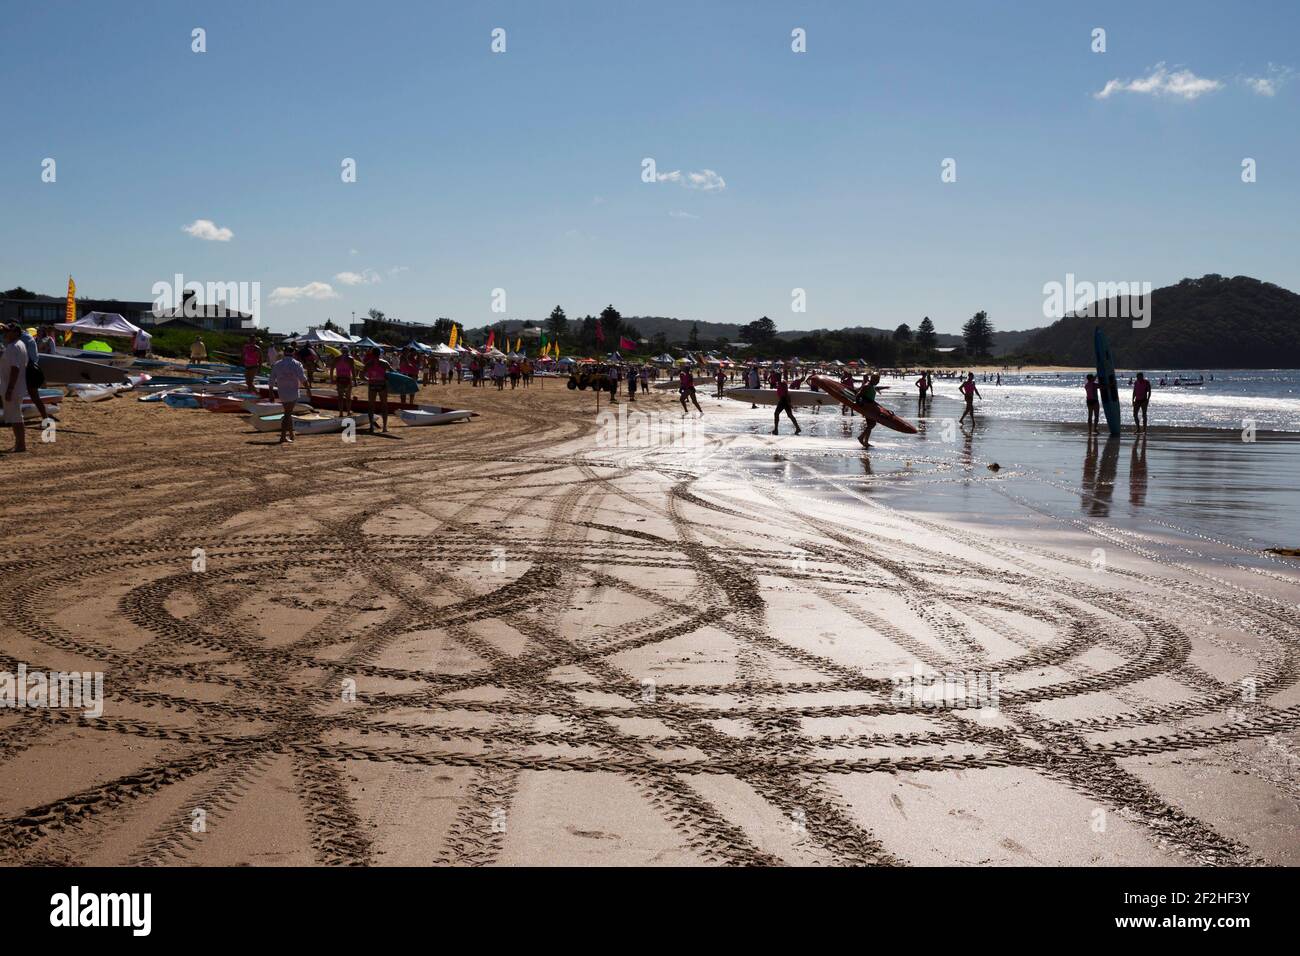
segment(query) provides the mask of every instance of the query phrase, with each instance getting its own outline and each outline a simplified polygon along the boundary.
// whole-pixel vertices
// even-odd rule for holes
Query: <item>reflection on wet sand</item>
[[[1098,466],[1096,434],[1089,433],[1083,469],[1081,507],[1092,517],[1109,517],[1118,465],[1120,438],[1113,436],[1108,437],[1101,453],[1100,467]]]
[[[1131,450],[1129,471],[1130,503],[1135,506],[1139,507],[1145,504],[1147,491],[1146,432],[1134,440]]]

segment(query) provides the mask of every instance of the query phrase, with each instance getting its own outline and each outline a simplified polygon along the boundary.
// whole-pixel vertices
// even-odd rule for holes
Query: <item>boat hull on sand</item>
[[[295,434],[313,434],[341,432],[344,428],[345,418],[315,414],[316,415],[293,416]],[[252,426],[259,432],[276,432],[280,431],[283,413],[262,416],[250,416]]]
[[[446,410],[429,408],[409,409],[399,410],[399,415],[405,424],[415,426],[437,425],[470,420],[474,413],[467,410]]]
[[[126,373],[121,369],[102,363],[59,355],[44,354],[40,356],[39,364],[48,384],[118,384],[126,381]]]
[[[916,426],[892,412],[877,405],[867,405],[858,401],[856,395],[837,382],[821,376],[815,376],[809,381],[820,389],[841,403],[869,420],[899,432],[907,434],[915,434],[919,431]]]

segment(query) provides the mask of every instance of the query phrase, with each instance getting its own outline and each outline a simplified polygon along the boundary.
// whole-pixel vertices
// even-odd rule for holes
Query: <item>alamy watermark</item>
[[[920,665],[914,665],[912,672],[892,675],[893,688],[890,701],[894,705],[927,709],[949,708],[954,709],[972,708],[993,709],[998,708],[1000,671],[975,671],[932,673],[923,671]]]
[[[80,709],[86,717],[97,718],[103,715],[103,688],[104,676],[102,672],[49,672],[27,669],[26,663],[19,663],[16,672],[0,671],[0,707],[16,709]]]
[[[186,282],[182,273],[176,273],[171,282],[159,281],[152,285],[153,304],[152,311],[155,318],[218,318],[237,317],[241,319],[240,328],[257,328],[260,322],[261,300],[260,282],[235,281],[202,283],[195,281]]]
[[[1054,280],[1044,284],[1042,291],[1044,296],[1043,315],[1050,319],[1062,319],[1068,315],[1091,318],[1131,318],[1133,328],[1148,328],[1151,322],[1151,282],[1124,281],[1114,282],[1077,282],[1073,273],[1067,273],[1065,284]]]

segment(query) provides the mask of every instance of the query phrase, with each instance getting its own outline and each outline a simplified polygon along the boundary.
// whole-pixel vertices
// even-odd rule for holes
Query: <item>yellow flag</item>
[[[457,337],[457,327],[453,324],[450,334],[448,343],[449,347],[453,347],[456,345]]]
[[[519,352],[520,350],[522,340],[521,337],[517,337],[514,350],[515,352]]]
[[[69,275],[65,316],[65,322],[72,323],[76,321],[76,312],[75,297],[76,289],[73,277]]]

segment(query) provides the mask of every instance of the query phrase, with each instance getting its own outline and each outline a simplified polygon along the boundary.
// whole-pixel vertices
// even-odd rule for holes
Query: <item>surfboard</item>
[[[821,376],[812,376],[810,382],[840,403],[852,409],[873,422],[906,434],[915,434],[919,431],[916,426],[883,407],[866,405],[857,401],[856,395],[837,382]]]
[[[1121,432],[1121,410],[1113,360],[1105,334],[1099,326],[1095,328],[1094,341],[1100,401],[1112,436],[1119,436]]]
[[[751,388],[739,387],[724,390],[724,397],[760,405],[775,405],[777,401],[777,390],[770,388]],[[793,389],[788,392],[793,407],[831,405],[839,403],[824,392],[816,392],[805,390]]]
[[[386,375],[387,386],[390,394],[402,395],[418,393],[419,385],[416,379],[410,377],[394,371],[388,371]]]

